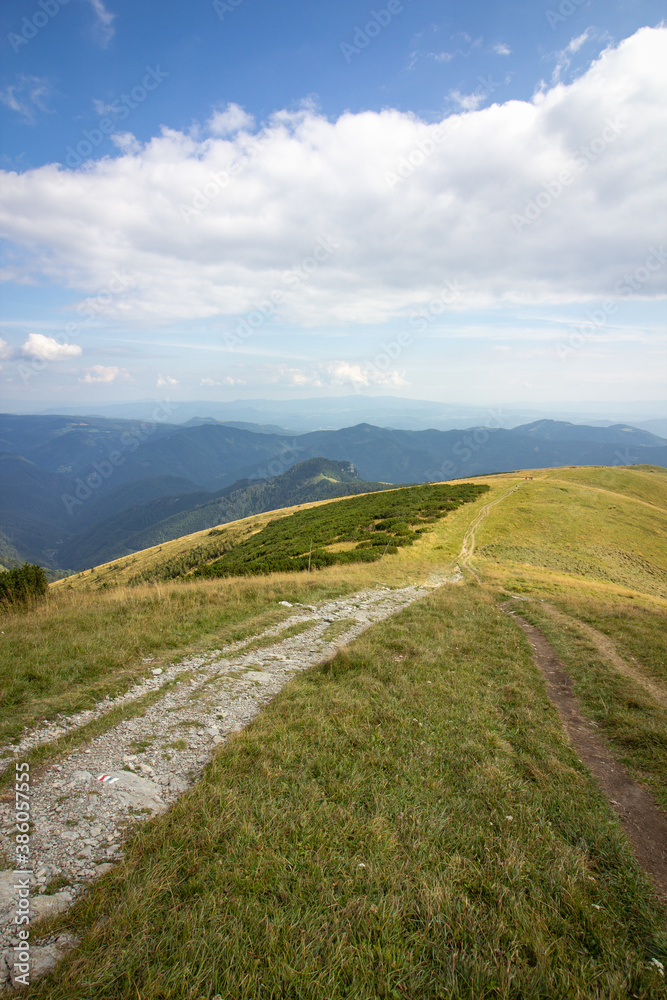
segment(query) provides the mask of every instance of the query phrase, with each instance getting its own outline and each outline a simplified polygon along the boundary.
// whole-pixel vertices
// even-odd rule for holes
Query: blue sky
[[[664,399],[665,189],[657,166],[664,154],[665,4],[632,0],[453,4],[424,0],[292,2],[229,0],[191,4],[112,0],[7,0],[0,15],[2,142],[3,317],[0,344],[4,407],[15,410],[150,398],[273,398],[359,392],[476,403]]]

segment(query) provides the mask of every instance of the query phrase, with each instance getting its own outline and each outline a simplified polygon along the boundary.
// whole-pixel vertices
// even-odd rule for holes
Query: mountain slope
[[[60,549],[58,558],[61,565],[76,569],[99,564],[178,537],[261,512],[341,496],[386,488],[385,484],[364,482],[349,463],[315,458],[294,466],[285,473],[270,480],[241,480],[213,495],[200,491],[181,496],[167,496],[143,505],[133,506],[87,529],[73,538]]]
[[[90,564],[115,552],[146,544],[148,537],[130,538],[171,516],[222,497],[241,480],[263,480],[279,476],[298,463],[321,456],[340,462],[352,462],[361,478],[369,482],[414,483],[482,475],[524,468],[545,468],[572,465],[620,465],[648,464],[667,466],[667,443],[648,432],[623,425],[592,427],[545,420],[508,430],[479,427],[462,430],[394,430],[365,423],[335,431],[317,431],[295,436],[254,431],[217,423],[181,426],[59,417],[0,417],[0,432],[12,455],[4,463],[5,494],[0,506],[3,516],[2,527],[11,546],[28,558],[54,568]],[[99,521],[98,537],[91,531],[82,551],[69,553],[74,562],[54,562],[54,551]],[[207,512],[199,522],[185,520],[168,527],[166,535],[152,534],[151,540],[189,529],[191,524],[211,524]],[[152,510],[123,512],[162,499]],[[217,524],[228,517],[223,505],[218,515],[210,512]]]

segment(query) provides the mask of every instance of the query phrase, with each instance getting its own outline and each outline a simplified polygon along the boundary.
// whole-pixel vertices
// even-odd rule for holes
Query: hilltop
[[[594,1000],[660,996],[667,944],[660,893],[667,890],[656,853],[641,854],[635,831],[660,830],[667,808],[667,675],[664,668],[667,601],[667,469],[645,466],[532,470],[323,501],[257,515],[168,542],[52,585],[46,606],[4,616],[1,740],[19,749],[39,772],[34,838],[53,871],[54,904],[66,906],[99,872],[100,849],[116,866],[47,929],[86,942],[28,994],[33,998],[115,1000],[138,995],[178,1000],[187,995],[323,997],[440,996],[443,989],[462,998],[573,996]],[[553,698],[538,655],[546,641],[574,697],[578,731],[607,742],[588,759]],[[377,560],[304,565],[303,540],[313,531],[313,549],[345,554],[386,535]],[[270,572],[276,532],[293,541],[297,570]],[[594,769],[623,768],[628,784],[608,792]],[[92,794],[96,775],[107,771],[119,782]],[[260,575],[232,576],[236,562],[243,572],[262,559]],[[122,805],[122,789],[133,789],[135,812]],[[644,814],[625,822],[631,803],[643,802]],[[135,827],[120,856],[123,823]],[[46,825],[71,839],[40,832]]]

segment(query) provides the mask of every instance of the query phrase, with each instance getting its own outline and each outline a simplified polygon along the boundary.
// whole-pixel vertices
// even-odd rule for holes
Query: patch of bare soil
[[[515,613],[510,601],[502,606],[512,615],[528,637],[534,650],[534,660],[545,678],[548,694],[557,709],[569,739],[582,762],[588,767],[619,816],[622,827],[632,844],[637,859],[650,876],[663,901],[667,902],[667,816],[657,807],[650,794],[631,778],[613,756],[606,742],[581,712],[574,693],[572,679],[540,630]]]

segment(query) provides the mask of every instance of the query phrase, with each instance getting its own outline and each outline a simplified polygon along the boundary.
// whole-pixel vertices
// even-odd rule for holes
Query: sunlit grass
[[[664,922],[611,809],[565,740],[522,633],[477,586],[442,589],[367,633],[328,663],[297,677],[244,732],[227,741],[200,782],[168,813],[137,832],[120,867],[70,912],[50,926],[84,935],[83,946],[53,975],[29,990],[27,997],[87,1000],[173,1000],[281,998],[312,1000],[451,997],[463,1000],[570,997],[612,1000],[659,997],[663,984],[649,958],[665,959]]]

